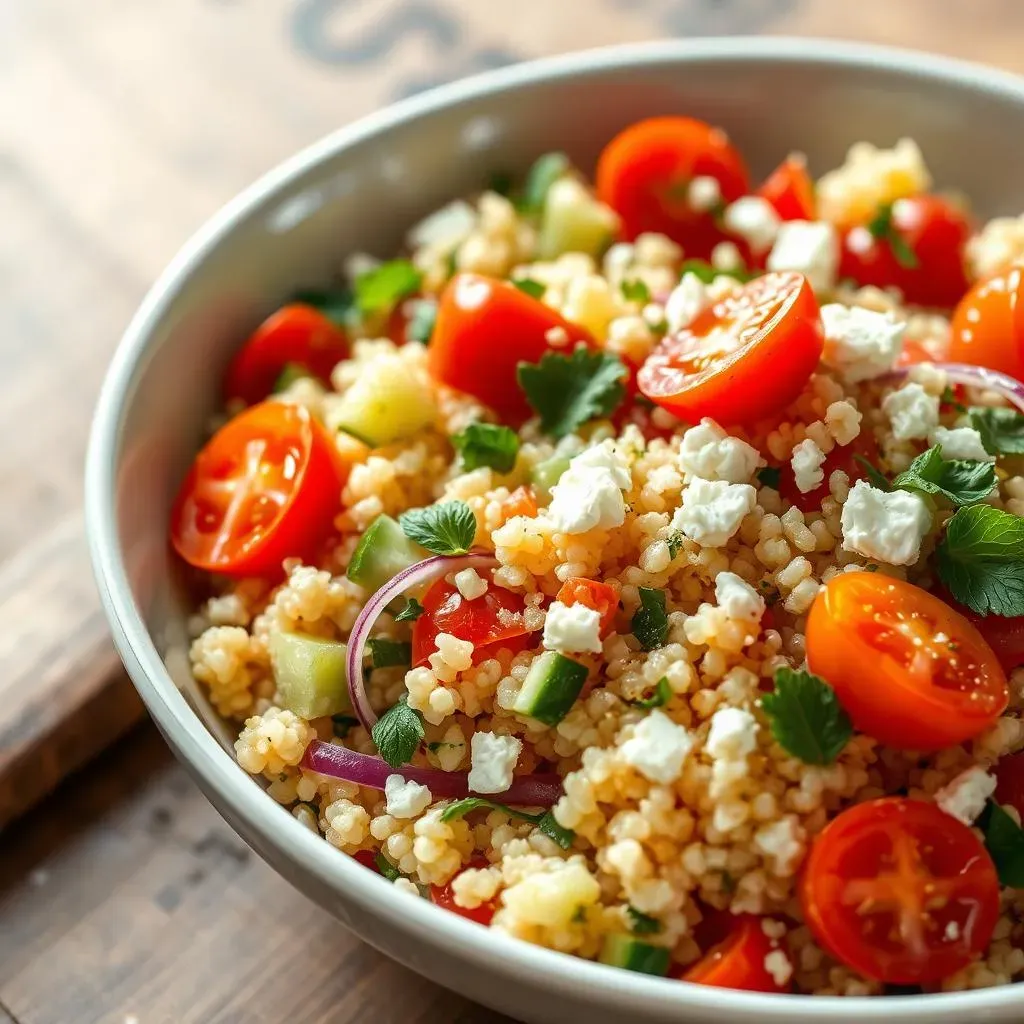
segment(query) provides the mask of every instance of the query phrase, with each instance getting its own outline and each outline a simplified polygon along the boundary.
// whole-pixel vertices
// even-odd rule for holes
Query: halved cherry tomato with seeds
[[[327,431],[303,407],[270,400],[250,408],[224,425],[197,455],[177,497],[171,515],[171,541],[181,557],[193,567],[235,576],[279,577],[285,557],[310,558],[330,532],[347,472]]]
[[[816,202],[813,182],[807,170],[805,157],[801,154],[792,154],[784,160],[759,188],[756,193],[770,203],[783,221],[805,220],[812,221],[816,219]]]
[[[778,945],[771,940],[764,931],[760,919],[752,915],[714,914],[708,922],[701,923],[706,934],[712,934],[711,947],[698,962],[690,966],[678,977],[682,980],[709,986],[759,992],[788,992],[788,986],[780,986],[765,966],[765,960]]]
[[[665,116],[640,121],[623,130],[601,152],[596,173],[597,196],[616,211],[622,219],[624,237],[631,241],[644,232],[662,232],[684,247],[688,258],[707,259],[715,245],[725,237],[714,212],[693,210],[688,199],[689,183],[697,176],[717,179],[724,203],[730,202],[747,193],[748,173],[741,157],[722,130],[692,118]]]
[[[602,637],[607,635],[612,630],[619,605],[619,595],[615,588],[608,584],[580,577],[569,577],[558,592],[555,600],[566,605],[581,604],[601,614],[600,628]]]
[[[1024,378],[1024,267],[1016,266],[977,283],[957,305],[952,318],[948,359],[1001,371],[1019,379]]]
[[[767,273],[700,313],[688,327],[665,339],[646,361],[637,376],[642,394],[683,420],[695,423],[707,415],[726,425],[749,422],[788,406],[801,392],[819,362],[823,347],[823,330],[819,307],[807,279],[798,273]]]
[[[995,867],[983,844],[970,829],[932,803],[895,797],[866,802],[843,811],[816,837],[802,873],[800,893],[804,917],[821,945],[842,962],[867,977],[893,984],[919,985],[938,982],[971,963],[987,948],[999,915],[999,884]]]
[[[430,885],[431,900],[435,905],[488,927],[497,911],[497,898],[482,904],[475,908],[466,908],[455,902],[453,890],[453,880],[444,885]],[[489,862],[483,857],[475,857],[466,869],[482,869],[489,866]]]
[[[944,587],[938,586],[933,588],[933,593],[958,612],[974,625],[990,647],[1007,675],[1015,669],[1024,666],[1024,616],[1007,617],[995,615],[980,615],[969,608],[955,601]]]
[[[837,575],[822,589],[810,610],[806,631],[808,667],[832,686],[856,728],[893,748],[932,751],[970,740],[994,722],[1006,707],[1009,697],[1006,676],[991,648],[968,620],[938,598],[910,584],[873,573],[854,572]]]
[[[866,470],[858,456],[877,466],[879,458],[878,445],[870,428],[865,425],[855,439],[846,446],[836,445],[822,463],[823,483],[810,492],[801,492],[797,486],[791,462],[787,461],[780,468],[779,492],[783,499],[806,513],[820,510],[824,499],[830,496],[830,475],[837,470],[846,473],[852,483],[866,477]]]
[[[326,384],[335,365],[348,356],[350,347],[347,333],[312,306],[294,302],[277,311],[263,322],[235,355],[226,372],[224,392],[226,400],[241,399],[250,405],[261,401],[271,394],[280,375],[288,364],[299,366]]]

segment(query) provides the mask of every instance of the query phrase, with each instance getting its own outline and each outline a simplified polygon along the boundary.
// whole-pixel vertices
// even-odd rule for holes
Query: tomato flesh
[[[171,516],[171,540],[179,555],[191,565],[204,570],[236,576],[279,577],[285,557],[309,558],[330,533],[346,474],[329,433],[302,407],[270,400],[250,408],[224,425],[197,455],[176,499]]]
[[[455,902],[452,884],[453,880],[444,885],[430,885],[431,900],[435,905],[470,920],[485,926],[489,926],[497,910],[497,899],[482,904],[475,908],[465,908]],[[474,869],[481,869],[489,866],[489,862],[481,856],[473,858],[468,867]]]
[[[646,397],[687,422],[696,422],[707,415],[726,425],[754,421],[786,407],[799,395],[819,362],[823,347],[823,329],[818,304],[806,279],[798,273],[766,273],[702,312],[688,327],[665,339],[646,361],[637,376],[639,388]]]
[[[836,817],[815,839],[800,882],[800,896],[805,920],[823,947],[848,966],[870,978],[893,984],[919,985],[938,982],[971,963],[989,944],[999,913],[999,884],[993,861],[973,831],[932,803],[901,798],[885,798],[853,806]]]
[[[1024,752],[1001,758],[995,769],[997,784],[995,799],[999,804],[1011,806],[1024,818]]]
[[[806,161],[802,154],[793,154],[783,161],[758,189],[756,194],[767,200],[775,209],[781,220],[786,221],[804,220],[811,221],[816,220],[816,203],[813,182],[807,170]]]
[[[737,915],[721,914],[712,922],[714,929],[722,935],[697,963],[690,966],[679,976],[681,980],[708,986],[758,992],[775,993],[787,991],[789,986],[780,986],[765,967],[765,960],[776,946],[764,932],[760,919],[752,915]]]
[[[569,577],[559,590],[555,600],[566,605],[581,604],[599,613],[601,617],[600,629],[602,637],[607,635],[613,628],[619,605],[618,591],[609,584],[580,577]]]
[[[868,572],[853,572],[836,575],[820,592],[807,619],[806,642],[809,668],[832,686],[857,729],[888,745],[903,749],[930,751],[965,742],[992,724],[1007,706],[1009,695],[1005,672],[978,630],[963,616],[935,596],[904,582]]]
[[[957,306],[952,317],[949,360],[985,367],[1006,373],[1020,380],[1024,377],[1024,268],[1016,266],[977,283]]]

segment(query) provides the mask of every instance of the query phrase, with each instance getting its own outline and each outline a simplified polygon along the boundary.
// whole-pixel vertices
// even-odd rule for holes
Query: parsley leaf
[[[419,289],[423,276],[408,260],[398,259],[384,263],[358,276],[354,287],[356,303],[364,315],[389,311],[403,298]]]
[[[1024,614],[1024,519],[984,504],[959,509],[947,523],[945,536],[936,551],[938,576],[949,590],[955,600],[982,615],[993,614],[1010,617]]]
[[[764,486],[778,491],[781,481],[781,468],[774,466],[767,466],[758,470],[756,474],[757,480]]]
[[[630,928],[633,934],[640,935],[656,934],[661,931],[662,925],[657,919],[639,911],[632,906],[628,906],[626,911],[630,922]]]
[[[688,259],[683,262],[680,268],[680,279],[687,273],[691,273],[698,277],[703,283],[709,284],[721,276],[727,276],[743,282],[747,282],[753,279],[756,275],[745,270],[737,268],[729,271],[715,269],[708,261],[697,259]]]
[[[408,598],[405,607],[395,615],[395,621],[414,621],[420,617],[424,612],[423,606],[414,598]]]
[[[897,263],[905,269],[915,269],[920,264],[917,255],[897,228],[892,219],[893,203],[884,203],[879,205],[878,209],[874,217],[867,225],[867,229],[875,239],[888,243],[891,251]]]
[[[367,641],[367,645],[370,651],[372,668],[376,669],[397,666],[409,666],[411,662],[411,643],[391,640],[386,638],[372,638]]]
[[[681,530],[672,530],[666,540],[668,547],[670,558],[674,559],[682,548],[684,536]]]
[[[378,719],[372,730],[372,737],[383,760],[396,769],[408,763],[418,748],[425,735],[423,720],[419,712],[409,707],[407,703],[407,697],[403,697]]]
[[[374,862],[376,867],[380,874],[390,882],[394,882],[401,878],[405,877],[400,870],[391,863],[382,853],[378,853],[375,858]]]
[[[461,501],[452,501],[406,511],[400,515],[399,522],[406,536],[432,553],[453,556],[467,553],[475,538],[477,526],[475,517],[468,505]]]
[[[349,715],[339,714],[331,716],[333,734],[338,738],[345,738],[351,730],[360,724],[359,719]]]
[[[407,340],[429,345],[437,316],[437,303],[431,300],[421,300],[415,304],[414,311],[406,326],[406,336]]]
[[[884,491],[891,491],[892,487],[889,481],[882,472],[878,469],[865,457],[859,454],[854,454],[854,458],[863,468],[872,486]]]
[[[564,849],[569,849],[575,838],[574,832],[559,825],[550,810],[536,814],[518,811],[504,804],[483,797],[471,796],[456,801],[446,807],[439,818],[442,823],[460,818],[478,809],[499,810],[514,818],[532,823],[541,831]]]
[[[533,298],[540,299],[544,296],[546,289],[545,285],[533,279],[527,278],[514,278],[510,281],[516,288]]]
[[[666,599],[664,591],[643,587],[639,587],[640,604],[631,621],[632,631],[644,650],[651,651],[664,645],[669,626],[666,610]]]
[[[996,867],[1000,884],[1017,889],[1024,888],[1024,831],[996,801],[989,800],[978,824],[984,834],[985,844]]]
[[[272,392],[275,394],[281,393],[297,380],[311,376],[309,372],[302,364],[294,362],[289,362],[284,365],[273,386]]]
[[[582,424],[595,417],[608,416],[619,406],[625,395],[624,381],[628,371],[618,357],[602,352],[593,352],[580,348],[568,355],[549,352],[536,364],[520,362],[517,369],[517,378],[529,404],[540,415],[542,432],[558,438],[571,434]]]
[[[565,153],[556,151],[544,154],[538,158],[527,172],[519,205],[520,212],[527,214],[540,214],[544,207],[548,192],[553,184],[569,170],[570,162]]]
[[[634,301],[644,305],[650,301],[650,292],[648,286],[642,280],[636,279],[621,282],[621,291],[625,299],[629,301]]]
[[[664,706],[672,698],[672,690],[667,678],[663,676],[657,683],[651,696],[646,698],[639,698],[625,701],[628,705],[643,709],[652,709]]]
[[[788,752],[809,764],[827,765],[833,763],[844,748],[852,735],[852,726],[849,718],[839,702],[835,692],[826,682],[809,672],[782,667],[774,675],[775,690],[762,698],[762,705],[769,718],[773,737]]]
[[[995,469],[993,463],[974,460],[947,460],[942,457],[941,445],[935,445],[913,460],[909,468],[895,477],[892,484],[895,488],[916,490],[935,495],[941,495],[957,507],[971,505],[983,500],[992,490],[996,484]]]
[[[292,301],[311,306],[335,324],[342,327],[351,327],[359,321],[359,314],[352,291],[346,288],[330,288],[328,289],[312,289],[302,290],[294,294]]]
[[[970,423],[979,433],[986,451],[993,455],[1008,454],[1024,454],[1024,415],[1014,409],[1000,408],[972,407],[969,411]]]
[[[469,471],[482,467],[489,467],[501,473],[507,473],[514,467],[520,443],[517,433],[508,427],[484,423],[472,423],[462,432],[453,436],[451,440],[453,445],[459,452],[463,469]]]

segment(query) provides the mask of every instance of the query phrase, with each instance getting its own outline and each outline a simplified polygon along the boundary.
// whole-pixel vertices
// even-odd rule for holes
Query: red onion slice
[[[960,363],[948,363],[938,362],[931,365],[940,370],[944,371],[952,383],[995,391],[1004,397],[1020,411],[1024,413],[1024,383],[1004,373],[983,367]],[[898,369],[885,375],[885,379],[904,380],[913,369],[912,365]]]

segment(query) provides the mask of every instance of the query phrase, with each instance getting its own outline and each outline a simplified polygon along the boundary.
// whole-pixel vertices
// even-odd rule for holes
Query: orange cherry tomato
[[[520,362],[537,362],[550,348],[551,331],[558,331],[566,340],[561,351],[571,351],[579,342],[593,346],[593,339],[585,329],[568,321],[554,310],[509,283],[463,272],[453,277],[440,297],[437,316],[428,352],[428,370],[435,379],[473,396],[508,420],[523,422],[533,414],[517,381],[517,367]]]
[[[779,986],[765,966],[765,959],[777,946],[764,932],[760,919],[750,914],[740,915],[721,914],[714,917],[711,922],[712,928],[706,930],[715,933],[712,946],[698,962],[689,967],[678,977],[682,980],[709,986],[767,993],[787,991],[789,986]]]
[[[524,485],[515,489],[501,504],[501,514],[503,522],[516,516],[522,516],[530,518],[536,517],[539,511],[536,495],[532,486]]]
[[[1024,816],[1024,753],[1017,753],[1000,759],[995,769],[997,784],[995,799],[1000,804],[1012,806],[1020,815]]]
[[[688,258],[708,258],[715,245],[725,237],[713,211],[695,211],[688,202],[688,185],[697,176],[713,177],[718,181],[723,200],[728,203],[747,193],[748,173],[741,157],[722,130],[691,118],[667,116],[643,120],[623,130],[601,152],[596,171],[597,196],[621,216],[624,237],[630,241],[645,232],[663,232],[682,246]]]
[[[524,647],[514,642],[529,635],[523,619],[524,603],[522,596],[490,583],[484,595],[470,601],[463,598],[457,588],[442,578],[436,581],[428,590],[423,601],[424,612],[415,621],[412,632],[412,663],[414,667],[426,664],[430,655],[436,651],[435,640],[438,634],[445,633],[474,644],[473,664],[493,656],[500,648],[509,648],[516,652]]]
[[[981,366],[1006,373],[1018,379],[1024,378],[1024,267],[1015,266],[976,284],[957,306],[952,318],[949,357],[951,361]]]
[[[471,909],[463,907],[455,902],[452,884],[454,879],[443,885],[430,885],[431,900],[437,906],[485,926],[489,926],[497,910],[497,898]],[[467,868],[478,869],[489,867],[489,862],[484,858],[479,856],[473,858]]]
[[[602,638],[612,630],[619,605],[619,596],[617,590],[609,584],[580,577],[569,577],[559,590],[555,600],[566,605],[581,604],[599,613],[601,617],[600,627]]]
[[[910,584],[873,573],[854,572],[837,575],[820,592],[811,609],[806,628],[806,645],[809,668],[832,686],[857,729],[892,747],[928,751],[951,746],[975,737],[999,717],[1009,700],[1006,676],[991,648],[968,620],[938,598]]]
[[[815,839],[801,878],[800,895],[805,919],[821,945],[841,961],[867,977],[893,984],[919,985],[937,982],[971,963],[987,948],[999,915],[999,884],[995,867],[981,840],[966,826],[930,802],[894,797],[859,804],[841,813]]]
[[[349,355],[349,341],[346,332],[313,307],[295,302],[277,311],[264,321],[237,352],[227,370],[224,389],[225,399],[240,399],[251,405],[261,401],[271,393],[281,373],[288,364],[299,365],[326,384],[335,365]]]
[[[847,445],[834,447],[821,466],[824,476],[822,484],[810,492],[801,492],[797,486],[791,462],[784,463],[780,468],[779,492],[783,499],[806,513],[820,511],[822,503],[830,494],[829,478],[836,469],[846,473],[852,482],[866,477],[866,471],[858,456],[874,465],[878,465],[879,453],[877,443],[869,427],[865,425],[855,439]]]
[[[801,154],[790,154],[757,190],[756,194],[767,200],[775,209],[782,221],[804,220],[811,221],[816,220],[816,202],[813,182],[807,170],[805,157]]]
[[[279,577],[284,557],[310,558],[331,531],[346,474],[329,433],[302,407],[268,400],[245,411],[224,425],[198,454],[181,487],[171,514],[171,540],[179,555],[188,563],[203,570],[237,576]]]
[[[643,395],[687,422],[696,422],[707,415],[726,425],[752,421],[787,407],[798,395],[817,366],[823,350],[823,329],[818,304],[806,279],[798,273],[767,273],[702,312],[688,327],[665,339],[646,361],[636,377]]]
[[[880,237],[876,237],[867,226],[859,225],[848,230],[843,237],[839,277],[853,279],[857,284],[899,288],[907,302],[919,305],[950,308],[958,302],[968,287],[964,259],[964,248],[971,233],[971,223],[965,212],[947,199],[933,195],[922,195],[898,200],[892,204],[891,215]]]

